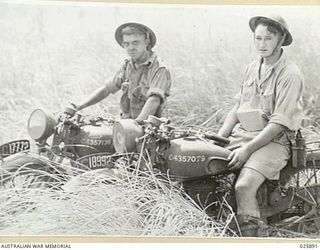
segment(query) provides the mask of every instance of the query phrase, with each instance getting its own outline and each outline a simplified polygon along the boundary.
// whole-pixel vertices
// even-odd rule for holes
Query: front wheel
[[[0,165],[0,185],[1,189],[6,188],[13,188],[17,189],[28,188],[44,188],[53,187],[58,185],[59,181],[57,177],[54,173],[55,168],[53,166],[49,161],[37,155],[25,154],[25,153],[11,156],[5,159]]]
[[[11,172],[2,177],[0,183],[1,188],[14,188],[18,189],[29,188],[50,188],[55,186],[55,180],[49,172],[40,169],[44,166],[34,164],[32,165],[24,166],[20,166],[15,172]]]

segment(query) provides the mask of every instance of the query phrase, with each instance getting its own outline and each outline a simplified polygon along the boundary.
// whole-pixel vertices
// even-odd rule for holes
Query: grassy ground
[[[113,75],[126,56],[114,40],[114,30],[121,23],[131,21],[143,22],[155,30],[158,40],[155,50],[165,61],[171,70],[172,82],[172,89],[165,114],[176,124],[203,124],[215,130],[220,126],[227,112],[234,103],[233,96],[239,91],[240,77],[245,65],[255,57],[250,30],[247,23],[251,16],[266,12],[277,12],[286,17],[294,36],[294,44],[286,49],[288,56],[298,63],[305,75],[306,89],[304,94],[306,131],[315,136],[319,131],[320,103],[319,88],[320,76],[317,71],[320,65],[319,46],[320,42],[319,19],[319,8],[306,8],[270,7],[263,9],[259,7],[184,7],[174,6],[166,7],[146,6],[116,7],[100,4],[57,4],[43,5],[0,3],[0,128],[0,144],[19,138],[28,138],[26,126],[29,115],[33,109],[41,107],[57,114],[71,101],[78,102],[103,83],[106,78]],[[63,193],[52,190],[47,190],[38,195],[19,190],[19,196],[13,196],[3,204],[11,204],[5,209],[1,209],[1,218],[7,221],[1,226],[0,233],[42,234],[92,234],[165,235],[217,236],[225,234],[225,226],[212,221],[179,195],[179,191],[169,189],[158,183],[152,185],[147,181],[141,186],[136,183],[130,183],[120,187],[97,186],[97,181],[94,177],[89,189],[81,187],[70,193]],[[114,95],[95,106],[88,108],[85,112],[99,115],[110,114],[118,115],[118,95]],[[134,213],[143,209],[139,199],[148,199],[150,217],[135,217]],[[21,209],[22,201],[31,213],[22,213],[18,215],[14,211]],[[2,192],[0,198],[4,199],[9,196],[10,192]],[[112,201],[112,205],[107,214],[105,204]],[[153,190],[154,185],[160,185],[160,193]],[[136,187],[140,191],[141,197],[136,197]],[[119,207],[119,202],[123,212],[111,208]],[[34,224],[34,217],[42,225]],[[87,199],[82,201],[81,195],[86,195]],[[39,205],[35,210],[35,204]]]
[[[73,177],[62,189],[46,188],[25,188],[21,185],[11,188],[7,187],[2,190],[0,199],[4,208],[1,213],[1,219],[0,234],[47,235],[91,235],[162,236],[220,236],[235,235],[228,228],[226,223],[219,223],[211,219],[195,205],[193,201],[186,196],[177,184],[161,180],[149,174],[135,175],[126,171],[125,167],[119,169],[116,173],[105,170],[92,171]]]

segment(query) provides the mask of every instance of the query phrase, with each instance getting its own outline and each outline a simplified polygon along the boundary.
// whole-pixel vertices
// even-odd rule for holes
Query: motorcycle
[[[71,170],[74,175],[76,171],[81,172],[106,167],[110,164],[110,160],[109,156],[115,153],[112,141],[113,137],[112,132],[114,121],[113,117],[106,118],[98,117],[85,117],[77,112],[72,108],[66,108],[62,114],[57,118],[42,109],[37,109],[32,112],[29,118],[27,127],[29,135],[34,141],[32,142],[26,139],[12,141],[0,146],[0,167],[1,177],[0,186],[4,187],[8,185],[12,187],[17,186],[32,187],[47,186],[61,186],[66,180]],[[62,163],[68,161],[72,167],[67,170]],[[33,143],[36,147],[36,152],[30,151]]]
[[[139,172],[152,171],[162,178],[167,178],[180,184],[189,197],[210,216],[218,220],[223,220],[231,213],[236,210],[234,187],[239,170],[227,167],[230,150],[224,147],[229,143],[228,139],[216,135],[207,129],[194,126],[178,128],[171,126],[168,119],[150,116],[142,126],[130,119],[123,119],[116,121],[112,118],[93,117],[89,119],[77,113],[72,108],[68,108],[57,119],[40,109],[33,111],[28,121],[28,131],[30,136],[34,141],[37,147],[37,153],[31,152],[30,147],[31,143],[27,140],[14,141],[0,146],[1,185],[15,185],[14,179],[20,177],[24,178],[41,179],[40,183],[52,187],[59,187],[65,183],[69,172],[63,168],[63,161],[69,161],[73,167],[72,171],[79,173],[91,170],[102,169],[108,169],[116,176],[115,162],[123,160],[130,166],[129,170]],[[260,188],[257,195],[262,219],[268,224],[280,227],[293,229],[302,233],[320,233],[320,186],[317,175],[320,168],[320,141],[310,141],[305,148],[300,131],[296,136],[292,150],[292,158],[286,167],[282,170],[278,181],[265,181]]]
[[[168,120],[150,116],[145,125],[139,131],[132,120],[119,120],[114,124],[113,141],[116,152],[120,153],[129,152],[137,153],[147,161],[138,162],[135,167],[144,170],[150,169],[180,183],[186,193],[209,215],[217,220],[226,220],[227,216],[236,211],[234,187],[240,169],[227,168],[228,162],[227,158],[231,152],[225,146],[229,143],[228,139],[219,136],[206,129],[193,126],[181,128],[175,128],[169,125]],[[320,140],[312,141],[306,143],[299,130],[292,143],[292,158],[281,172],[279,181],[266,180],[259,189],[257,195],[262,221],[266,224],[303,233],[320,235],[320,184],[318,180],[318,172],[320,168]]]

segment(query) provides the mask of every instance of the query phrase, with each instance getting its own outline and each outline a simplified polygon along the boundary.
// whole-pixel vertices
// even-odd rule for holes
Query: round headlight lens
[[[32,113],[29,118],[28,123],[28,132],[31,138],[37,141],[40,141],[46,139],[51,135],[52,135],[54,127],[57,123],[55,119],[47,114],[41,109],[37,109],[32,112]]]

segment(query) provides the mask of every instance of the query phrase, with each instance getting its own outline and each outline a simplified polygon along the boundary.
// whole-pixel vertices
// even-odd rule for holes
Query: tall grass
[[[219,204],[221,217],[209,217],[204,209],[200,208],[184,191],[178,182],[174,182],[153,172],[136,170],[123,161],[116,162],[113,169],[100,169],[89,171],[81,171],[66,161],[60,166],[46,162],[56,171],[54,175],[41,169],[32,171],[26,166],[6,176],[7,183],[1,183],[0,196],[1,208],[0,217],[1,221],[0,230],[0,235],[75,235],[134,236],[160,236],[199,237],[238,237],[237,233],[230,226],[236,227],[235,213],[226,201]],[[264,225],[260,230],[261,237],[302,238],[317,238],[318,235],[299,233],[283,228]]]
[[[1,204],[5,207],[1,211],[1,221],[0,234],[54,235],[112,235],[165,236],[228,236],[236,235],[228,227],[226,223],[219,223],[214,221],[198,208],[194,202],[186,196],[178,185],[149,175],[155,174],[145,172],[141,173],[129,171],[127,167],[123,165],[112,171],[103,169],[91,171],[73,177],[69,175],[65,177],[71,180],[65,185],[58,188],[37,188],[23,187],[23,182],[11,188],[9,184],[1,192],[0,196]]]
[[[155,50],[170,68],[172,79],[171,92],[164,115],[170,118],[175,125],[185,124],[200,125],[217,130],[229,109],[234,105],[233,97],[239,90],[240,80],[244,65],[252,60],[255,54],[247,21],[253,15],[268,12],[277,12],[286,17],[294,37],[294,44],[286,50],[289,57],[298,62],[305,76],[306,90],[304,95],[306,128],[311,135],[319,135],[320,111],[319,87],[320,77],[318,70],[320,64],[319,47],[319,8],[257,7],[210,7],[152,6],[113,6],[100,3],[94,4],[59,3],[17,4],[0,2],[0,144],[19,138],[28,138],[26,125],[29,114],[36,108],[42,107],[56,114],[60,113],[69,101],[79,102],[116,72],[125,57],[123,50],[114,41],[114,31],[119,24],[129,21],[143,22],[155,30],[158,40]],[[130,181],[123,181],[102,171],[98,171],[74,177],[64,190],[49,188],[44,189],[8,188],[0,191],[1,208],[1,223],[0,234],[69,234],[73,235],[88,234],[110,235],[207,236],[232,235],[227,226],[227,222],[218,223],[209,218],[175,185],[169,185],[157,179],[144,176],[131,176]],[[118,95],[113,95],[102,102],[83,111],[95,115],[118,114]]]
[[[126,55],[114,40],[114,31],[119,24],[131,20],[145,23],[154,29],[157,34],[158,40],[155,50],[170,68],[172,79],[172,87],[165,114],[175,123],[201,124],[206,122],[206,126],[216,129],[220,126],[227,112],[234,103],[233,97],[239,91],[241,75],[246,64],[256,57],[247,20],[253,15],[266,12],[277,12],[286,17],[294,37],[293,45],[285,49],[289,57],[298,63],[304,74],[306,83],[305,100],[305,111],[307,123],[317,129],[319,121],[319,75],[317,71],[320,64],[318,48],[320,36],[318,26],[318,7],[306,8],[270,7],[265,9],[256,7],[200,7],[196,8],[173,6],[167,7],[145,6],[115,7],[101,3],[91,4],[19,4],[1,3],[0,8],[2,14],[0,18],[1,41],[0,48],[0,93],[2,97],[0,101],[0,143],[19,137],[27,137],[26,124],[28,116],[34,108],[42,107],[52,112],[60,112],[69,101],[79,102],[98,87],[104,84],[106,78],[115,75]],[[85,112],[102,115],[107,113],[118,114],[118,94],[111,96],[99,104],[89,108]],[[160,23],[156,20],[168,20]],[[234,19],[230,20],[231,11]]]

